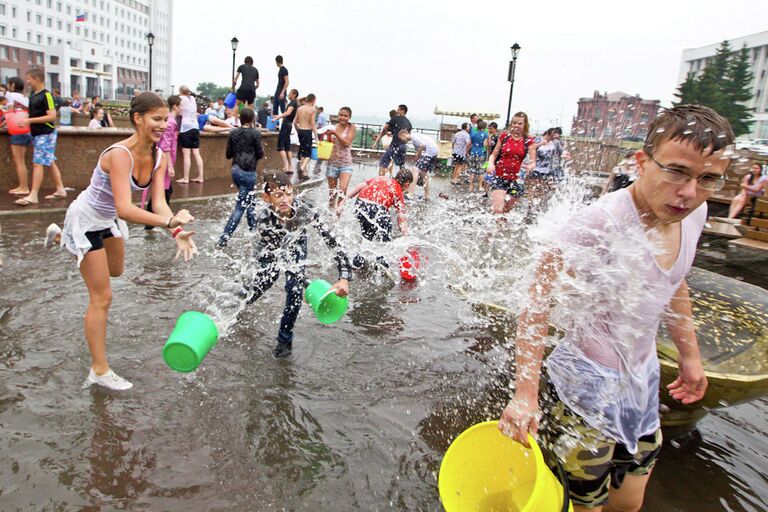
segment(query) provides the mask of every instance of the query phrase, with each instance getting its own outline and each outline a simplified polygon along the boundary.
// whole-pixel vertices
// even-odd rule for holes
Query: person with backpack
[[[529,136],[529,122],[527,114],[523,112],[517,112],[513,117],[508,128],[508,132],[501,135],[499,141],[491,155],[488,162],[488,172],[493,175],[491,190],[492,211],[496,214],[506,213],[513,207],[524,192],[524,185],[518,181],[520,170],[527,155],[526,170],[531,171],[536,167],[536,147],[533,138]]]

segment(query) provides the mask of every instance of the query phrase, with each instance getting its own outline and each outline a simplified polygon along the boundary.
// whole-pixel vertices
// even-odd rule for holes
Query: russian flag
[[[85,22],[86,20],[86,15],[84,14],[78,14],[77,13],[75,22]]]

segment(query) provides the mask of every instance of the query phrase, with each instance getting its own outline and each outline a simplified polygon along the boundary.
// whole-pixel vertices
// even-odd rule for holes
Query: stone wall
[[[125,139],[132,134],[133,130],[117,128],[93,130],[85,128],[59,128],[56,156],[58,165],[62,173],[65,186],[81,189],[87,187],[100,153],[110,145]],[[202,133],[200,152],[204,160],[205,178],[230,177],[231,161],[225,158],[227,134]],[[3,129],[0,133],[0,189],[6,190],[17,186],[15,170],[10,150],[9,135]],[[262,132],[262,141],[266,157],[260,162],[259,169],[282,169],[282,164],[276,150],[277,134],[273,132]],[[182,167],[181,149],[179,147],[176,167],[177,175],[181,173]],[[31,167],[32,147],[27,150],[27,165],[31,177]],[[50,187],[50,181],[46,179],[42,187]],[[193,162],[191,177],[196,175],[195,166]]]

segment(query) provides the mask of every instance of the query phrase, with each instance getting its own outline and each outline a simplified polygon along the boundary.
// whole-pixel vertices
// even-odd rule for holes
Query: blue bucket
[[[236,94],[233,92],[229,92],[225,98],[224,100],[224,104],[227,108],[231,108],[230,109],[234,107],[236,103]]]
[[[271,115],[267,117],[267,122],[266,129],[271,131],[276,130],[276,124],[273,119],[273,115]]]
[[[318,158],[318,150],[316,146],[313,146],[311,152],[311,160],[317,160]]]

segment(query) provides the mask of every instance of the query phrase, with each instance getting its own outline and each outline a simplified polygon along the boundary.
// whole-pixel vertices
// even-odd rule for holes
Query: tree
[[[739,51],[733,52],[728,41],[723,41],[713,58],[708,61],[703,71],[698,75],[694,72],[690,72],[675,94],[681,100],[672,104],[676,106],[682,104],[696,103],[712,108],[729,120],[736,136],[749,132],[753,109],[747,107],[745,103],[752,99],[751,87],[754,76],[750,69],[749,53],[745,46]]]
[[[198,84],[196,90],[200,93],[214,100],[219,97],[225,97],[229,93],[231,89],[226,86],[219,86],[212,82],[203,82]]]
[[[695,72],[689,72],[686,77],[686,80],[679,86],[675,95],[680,98],[680,102],[672,103],[676,106],[683,104],[688,104],[695,103],[698,97],[697,84],[697,80]]]
[[[734,132],[736,136],[749,133],[753,109],[747,107],[745,103],[752,99],[752,84],[754,77],[750,67],[749,53],[745,45],[730,61],[727,73],[728,80],[724,83],[723,92],[729,101],[725,115],[730,121]]]

